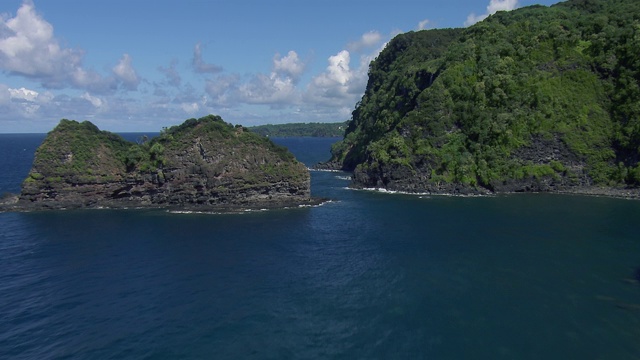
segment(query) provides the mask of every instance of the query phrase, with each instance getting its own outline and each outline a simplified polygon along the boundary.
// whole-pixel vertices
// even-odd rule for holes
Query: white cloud
[[[214,64],[209,64],[205,62],[202,57],[202,52],[201,43],[197,43],[194,47],[194,52],[192,62],[193,67],[196,73],[218,73],[222,71],[222,67]]]
[[[189,114],[193,114],[197,113],[200,109],[200,108],[199,104],[194,102],[195,103],[185,103],[181,104],[181,107],[184,112]]]
[[[245,103],[252,104],[267,104],[273,107],[277,107],[285,105],[290,105],[296,102],[296,87],[292,78],[285,76],[280,76],[274,72],[269,75],[261,74],[257,74],[249,81],[243,84],[238,87],[238,95],[237,99]]]
[[[347,45],[347,49],[353,52],[358,52],[371,47],[377,46],[382,40],[382,36],[379,32],[375,31],[370,31],[363,34],[359,40],[352,42]]]
[[[355,103],[356,99],[351,94],[350,88],[351,82],[355,75],[350,66],[351,57],[349,51],[343,50],[327,59],[329,64],[324,72],[313,78],[311,82],[307,87],[305,98],[306,102],[323,106],[343,106],[351,102]]]
[[[86,100],[92,104],[95,108],[101,108],[103,105],[103,100],[100,99],[100,98],[93,96],[86,92],[80,97],[85,100]]]
[[[132,66],[132,59],[129,54],[124,54],[118,63],[112,70],[117,79],[123,84],[126,89],[131,90],[136,90],[140,82],[140,80],[136,72]]]
[[[332,83],[336,83],[340,85],[346,85],[351,76],[350,63],[350,54],[348,50],[343,50],[328,59],[329,64],[326,70],[326,73],[317,78],[317,82],[327,85]]]
[[[37,91],[22,87],[17,89],[4,86],[0,87],[0,104],[8,105],[10,110],[16,113],[17,116],[22,117],[32,117],[40,108],[42,103],[47,103],[48,98],[39,99],[40,95]]]
[[[490,15],[494,14],[498,11],[510,11],[518,7],[518,0],[491,0],[489,4],[486,9],[487,9],[486,13],[481,15],[477,15],[474,13],[469,14],[464,24],[465,26],[469,26],[474,24],[485,19]]]
[[[255,74],[243,80],[238,76],[232,77],[219,77],[215,80],[207,81],[206,87],[208,94],[213,97],[213,102],[218,104],[223,103],[236,102],[248,104],[262,104],[269,105],[273,108],[280,108],[297,104],[300,98],[300,93],[297,87],[298,82],[305,69],[305,64],[295,51],[290,51],[284,57],[277,53],[273,58],[271,74]]]
[[[418,24],[417,30],[423,30],[427,29],[430,24],[431,23],[429,19],[425,19],[421,21]]]
[[[19,88],[21,89],[17,89],[9,88],[8,90],[11,99],[17,99],[31,102],[35,101],[38,97],[39,93],[33,90],[27,89],[23,87]]]
[[[518,1],[516,0],[492,0],[487,8],[487,12],[490,14],[494,14],[498,11],[510,11],[514,9],[518,6]]]
[[[296,81],[297,81],[302,74],[305,68],[305,64],[300,60],[298,54],[294,51],[289,51],[287,55],[283,57],[280,56],[280,54],[276,54],[273,59],[273,72],[277,74],[287,76]]]
[[[272,118],[302,121],[339,121],[347,119],[366,88],[369,63],[384,47],[383,43],[390,35],[370,30],[326,59],[326,67],[314,76],[305,76],[311,65],[294,50],[274,54],[269,70],[262,73],[244,75],[224,73],[222,67],[203,61],[203,44],[197,43],[191,53],[184,54],[187,64],[180,69],[177,58],[162,66],[157,66],[156,81],[147,81],[134,69],[132,53],[124,53],[100,74],[82,65],[84,50],[63,47],[64,41],[56,38],[53,27],[36,10],[32,2],[26,0],[15,15],[0,15],[0,72],[10,76],[18,76],[28,80],[13,87],[0,84],[0,120],[7,121],[14,119],[89,119],[110,130],[135,129],[136,123],[124,119],[133,119],[152,125],[159,118],[178,121],[188,115],[215,113],[230,115],[228,121],[267,121]],[[179,70],[192,71],[200,75],[190,79]],[[114,124],[119,122],[121,127],[108,127],[105,123]],[[136,94],[118,90],[139,90]],[[67,87],[80,90],[67,91]],[[146,129],[157,128],[150,125]]]
[[[111,87],[109,79],[105,79],[93,71],[87,70],[82,67],[82,59],[84,55],[83,50],[65,48],[61,47],[58,40],[54,36],[53,26],[36,13],[34,4],[30,1],[25,1],[18,10],[15,17],[4,16],[0,17],[0,69],[11,74],[24,76],[41,82],[43,86],[51,88],[58,88],[70,85],[83,88],[88,87],[107,89]]]

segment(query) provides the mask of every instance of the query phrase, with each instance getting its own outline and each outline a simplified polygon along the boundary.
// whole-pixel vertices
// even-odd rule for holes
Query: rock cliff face
[[[56,128],[50,132],[36,152],[32,169],[23,184],[21,193],[14,209],[80,208],[89,207],[155,207],[192,210],[279,207],[313,203],[310,197],[310,176],[307,169],[287,150],[256,134],[251,133],[241,126],[232,127],[219,117],[211,115],[200,119],[191,119],[180,125],[163,130],[160,136],[142,144],[128,142],[117,135],[99,129],[89,122],[62,120]]]

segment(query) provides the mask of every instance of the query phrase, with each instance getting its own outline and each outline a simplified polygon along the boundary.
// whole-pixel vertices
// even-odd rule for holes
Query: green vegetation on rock
[[[565,186],[640,186],[640,2],[629,0],[570,0],[550,7],[532,6],[508,12],[500,12],[469,28],[419,31],[397,35],[371,64],[366,92],[354,111],[343,141],[333,146],[333,160],[347,170],[354,170],[356,182],[363,186],[384,186],[416,190],[461,187],[472,189],[498,190],[515,182],[522,184],[544,181]]]
[[[64,178],[77,182],[97,182],[108,181],[115,176],[121,175],[124,169],[123,162],[126,156],[129,143],[118,135],[105,131],[101,131],[91,122],[85,121],[80,123],[76,121],[63,119],[54,130],[50,132],[36,152],[34,160],[34,169],[38,170],[29,174],[27,181],[40,180],[51,182],[59,182]]]
[[[308,170],[285,148],[260,135],[251,132],[239,125],[234,126],[223,121],[219,116],[210,115],[199,119],[190,119],[179,125],[163,129],[158,137],[139,143],[128,142],[119,136],[99,129],[91,123],[62,120],[56,128],[50,132],[36,152],[33,166],[22,187],[21,204],[39,204],[45,207],[124,206],[272,206],[301,203],[310,200],[310,178]]]

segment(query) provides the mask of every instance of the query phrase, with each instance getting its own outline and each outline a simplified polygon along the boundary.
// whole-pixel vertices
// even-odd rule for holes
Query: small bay
[[[20,213],[0,213],[0,359],[240,359],[330,358],[353,359],[397,358],[548,359],[584,358],[631,359],[640,358],[640,201],[565,195],[533,194],[486,197],[417,196],[350,190],[347,173],[312,171],[312,195],[332,199],[323,206],[236,214],[175,214],[157,210],[96,210]],[[33,153],[42,135],[1,135],[0,191],[16,192],[29,169]],[[336,139],[308,138],[274,138],[309,166],[329,157],[329,147]]]

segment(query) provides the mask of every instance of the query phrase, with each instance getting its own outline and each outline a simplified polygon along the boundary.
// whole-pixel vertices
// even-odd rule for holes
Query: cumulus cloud
[[[272,71],[268,74],[261,73],[253,75],[241,81],[239,77],[231,78],[218,78],[224,81],[208,82],[207,87],[208,94],[218,97],[216,102],[222,99],[236,101],[248,104],[262,104],[269,105],[273,108],[280,108],[286,106],[290,106],[298,103],[300,98],[300,93],[297,87],[299,80],[305,69],[305,64],[295,51],[289,51],[285,57],[277,53],[272,60]],[[219,97],[223,92],[224,98]],[[234,81],[231,83],[226,83],[230,80]],[[221,90],[224,85],[225,91]]]
[[[491,0],[489,4],[486,9],[487,9],[486,13],[481,15],[477,15],[474,13],[469,14],[464,24],[465,26],[469,26],[474,24],[485,19],[490,15],[494,14],[498,11],[509,11],[514,9],[518,7],[518,0]]]
[[[275,73],[271,73],[270,75],[258,74],[248,82],[239,86],[238,91],[239,99],[245,103],[254,104],[267,104],[273,107],[277,107],[289,104],[295,103],[296,91],[296,87],[293,80],[289,77],[285,77],[279,76]]]
[[[9,88],[8,90],[11,99],[17,99],[31,102],[35,101],[38,97],[39,93],[36,91],[28,89],[22,87],[18,89]]]
[[[137,74],[132,65],[132,59],[128,54],[124,54],[118,63],[112,70],[117,80],[123,84],[126,89],[131,90],[136,90],[140,82],[140,80]]]
[[[214,64],[209,64],[204,61],[202,57],[202,48],[201,43],[197,43],[194,47],[194,50],[192,62],[193,67],[196,73],[218,73],[222,71],[222,67]]]
[[[289,51],[287,55],[283,57],[280,56],[280,54],[276,54],[273,59],[273,72],[279,75],[288,77],[295,81],[297,81],[300,77],[304,71],[305,65],[300,59],[298,55],[295,51]]]
[[[359,61],[352,65],[352,60],[353,54],[347,50],[343,50],[328,58],[328,65],[324,72],[314,77],[306,89],[305,100],[318,106],[338,107],[341,114],[350,113],[356,102],[360,99],[364,92],[368,79],[369,64],[373,61],[386,45],[381,38],[375,42],[371,41],[369,44],[377,43],[378,47],[367,53],[361,53],[359,56]]]
[[[181,74],[177,59],[156,68],[158,78],[155,82],[143,79],[134,67],[132,53],[126,53],[113,61],[101,74],[83,66],[84,53],[82,49],[74,49],[63,46],[64,42],[56,38],[53,27],[36,10],[32,2],[25,0],[15,15],[0,15],[0,72],[10,76],[18,76],[29,80],[18,86],[0,85],[0,119],[57,119],[62,118],[89,119],[110,122],[132,118],[143,118],[150,123],[159,118],[181,118],[210,112],[231,114],[242,121],[262,121],[269,116],[301,121],[346,120],[363,93],[366,85],[369,62],[377,56],[389,35],[383,35],[376,31],[367,32],[326,58],[326,67],[314,76],[304,77],[310,64],[294,50],[273,55],[269,69],[262,73],[244,75],[224,73],[222,67],[205,61],[203,57],[204,46],[198,42],[191,53],[184,54],[189,68],[200,76],[193,79],[195,87]],[[278,110],[267,115],[263,110],[267,107]],[[136,95],[119,90],[139,90]],[[136,127],[128,122],[123,122],[124,126]],[[70,92],[66,88],[77,89]],[[37,130],[45,131],[46,127]]]
[[[349,50],[343,50],[338,53],[328,58],[328,65],[323,73],[313,78],[311,82],[308,86],[306,95],[307,101],[321,105],[342,105],[353,100],[351,94],[350,88],[351,82],[355,75],[350,66],[351,56]]]
[[[9,111],[13,116],[22,117],[32,117],[41,107],[51,101],[52,97],[51,93],[47,92],[41,94],[37,91],[23,87],[19,88],[11,88],[0,83],[0,105],[6,106],[5,111],[9,110]]]
[[[379,32],[375,31],[370,31],[363,34],[359,40],[352,42],[347,45],[347,49],[353,52],[358,52],[371,47],[377,46],[382,40],[382,36]]]
[[[84,54],[82,50],[61,47],[59,41],[55,38],[53,26],[45,20],[36,12],[34,4],[30,1],[25,1],[21,6],[14,17],[0,16],[0,69],[10,74],[24,76],[40,82],[46,88],[58,88],[69,86],[106,90],[113,88],[113,80],[104,78],[95,72],[82,67],[82,61]]]
[[[33,3],[25,2],[19,9],[14,18],[3,18],[0,27],[2,31],[2,37],[0,41],[0,64],[4,70],[30,76],[49,75],[54,73],[56,65],[60,65],[60,60],[67,60],[72,64],[77,63],[81,54],[71,49],[62,49],[53,37],[53,27],[36,13]]]
[[[346,85],[351,76],[350,63],[350,53],[346,50],[342,50],[336,55],[329,57],[327,71],[316,79],[317,82],[326,85],[333,84]]]

